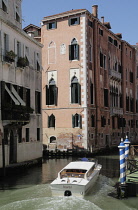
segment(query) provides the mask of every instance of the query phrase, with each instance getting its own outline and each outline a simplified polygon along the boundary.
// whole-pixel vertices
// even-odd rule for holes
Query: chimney
[[[102,24],[104,24],[104,16],[102,16],[101,19]]]
[[[98,18],[98,5],[93,5],[92,8],[92,15],[97,18]]]

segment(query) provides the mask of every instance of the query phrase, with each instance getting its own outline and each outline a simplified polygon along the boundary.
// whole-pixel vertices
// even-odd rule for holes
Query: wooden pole
[[[2,141],[2,151],[3,165],[3,176],[4,178],[6,173],[5,168],[5,143],[3,138]]]

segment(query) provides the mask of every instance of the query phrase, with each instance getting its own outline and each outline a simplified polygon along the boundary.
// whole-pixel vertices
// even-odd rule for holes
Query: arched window
[[[57,89],[55,81],[52,77],[49,82],[49,83],[48,87],[46,84],[46,105],[57,105]]]
[[[81,87],[76,76],[74,76],[71,81],[71,103],[79,103],[80,105],[81,99],[81,95],[80,91]]]
[[[76,113],[75,115],[72,115],[72,127],[75,128],[73,127],[78,127],[82,128],[82,116]]]
[[[77,41],[74,37],[71,42],[71,45],[69,45],[69,60],[79,60],[79,44],[78,46]]]
[[[55,136],[51,136],[50,139],[50,143],[56,143],[56,137]]]
[[[52,115],[48,116],[48,127],[54,127],[55,129],[55,117],[52,113]]]

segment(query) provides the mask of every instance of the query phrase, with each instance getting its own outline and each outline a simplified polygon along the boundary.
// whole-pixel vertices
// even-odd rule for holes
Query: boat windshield
[[[80,178],[84,178],[84,176],[87,170],[73,169],[66,169],[62,171],[61,170],[60,176],[61,178],[70,177]]]

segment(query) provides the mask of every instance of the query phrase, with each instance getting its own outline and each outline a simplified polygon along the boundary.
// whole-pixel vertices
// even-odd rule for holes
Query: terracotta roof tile
[[[64,16],[68,14],[81,12],[88,11],[85,9],[72,9],[72,10],[61,13],[56,14],[44,17],[44,19],[54,18],[55,17],[60,16]]]

